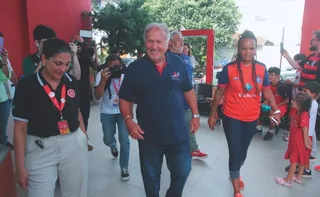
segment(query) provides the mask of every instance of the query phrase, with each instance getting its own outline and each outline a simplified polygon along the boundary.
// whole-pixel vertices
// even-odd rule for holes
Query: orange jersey
[[[219,78],[218,86],[226,88],[224,96],[224,106],[223,113],[227,116],[241,121],[248,122],[254,121],[258,119],[260,112],[261,98],[262,88],[269,88],[270,84],[267,70],[264,64],[259,62],[255,62],[256,78],[256,82],[258,86],[258,90],[256,90],[252,75],[252,65],[247,66],[241,65],[243,75],[243,79],[245,87],[241,84],[240,76],[237,69],[237,62],[231,62],[223,68],[223,70],[220,75]]]

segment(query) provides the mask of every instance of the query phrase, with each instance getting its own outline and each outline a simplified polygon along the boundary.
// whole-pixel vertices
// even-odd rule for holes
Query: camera
[[[73,43],[76,45],[80,47],[83,47],[84,46],[84,42],[81,42],[77,40]]]
[[[120,78],[123,73],[123,70],[121,65],[118,65],[114,66],[115,67],[109,69],[109,70],[111,74],[110,78]]]

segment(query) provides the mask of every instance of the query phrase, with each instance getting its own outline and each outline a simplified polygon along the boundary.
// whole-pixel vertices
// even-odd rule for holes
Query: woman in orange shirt
[[[224,98],[223,109],[223,115],[222,122],[228,144],[229,152],[229,171],[233,186],[235,197],[243,197],[240,191],[240,189],[244,188],[244,184],[240,177],[240,168],[243,165],[247,155],[247,151],[256,129],[257,122],[260,112],[260,104],[261,94],[263,94],[266,100],[270,105],[274,113],[271,118],[273,118],[280,124],[280,110],[278,110],[275,100],[269,86],[270,84],[267,70],[264,64],[255,60],[257,45],[257,39],[251,31],[245,31],[240,37],[238,43],[238,52],[235,60],[226,65],[220,75],[217,89],[208,122],[210,128],[212,130],[218,118],[217,115],[217,107],[223,97]]]

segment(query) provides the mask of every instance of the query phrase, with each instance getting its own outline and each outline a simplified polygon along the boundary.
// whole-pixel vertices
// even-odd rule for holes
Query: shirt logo
[[[67,93],[70,98],[74,98],[75,96],[75,91],[73,89],[69,89],[67,92]]]
[[[239,78],[238,77],[234,77],[233,80],[239,80]]]
[[[257,76],[256,79],[257,83],[261,83],[262,81],[261,77],[259,76]]]
[[[173,72],[171,76],[171,80],[179,80],[179,72]]]
[[[316,62],[317,61],[313,61],[311,64],[311,66],[315,66]]]

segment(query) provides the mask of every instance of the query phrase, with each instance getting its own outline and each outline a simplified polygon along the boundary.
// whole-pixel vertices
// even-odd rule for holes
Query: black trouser
[[[231,118],[225,115],[223,115],[223,126],[227,141],[229,150],[229,170],[231,179],[236,179],[240,177],[240,169],[241,167],[244,163],[247,155],[247,151],[253,137],[255,133],[255,131],[257,124],[257,120],[250,122],[245,122]]]

